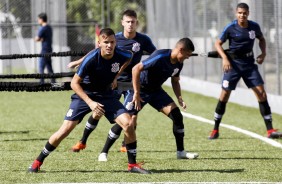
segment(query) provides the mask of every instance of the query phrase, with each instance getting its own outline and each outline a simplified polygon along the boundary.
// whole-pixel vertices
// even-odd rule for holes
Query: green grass
[[[172,131],[172,125],[170,119],[148,106],[144,108],[139,117],[137,132],[138,144],[138,161],[146,161],[144,167],[153,171],[153,175],[139,175],[126,172],[127,162],[127,154],[118,152],[122,139],[118,140],[109,153],[108,162],[104,163],[98,162],[97,158],[102,148],[108,132],[111,125],[103,118],[95,131],[90,137],[87,148],[79,153],[71,153],[69,148],[80,139],[84,128],[86,118],[61,144],[45,161],[42,167],[42,172],[35,174],[26,173],[27,168],[38,155],[48,139],[61,125],[70,101],[71,90],[66,92],[44,92],[38,93],[18,92],[0,92],[1,101],[0,112],[0,152],[1,156],[0,173],[1,183],[38,183],[67,182],[197,182],[282,182],[281,172],[282,166],[282,150],[258,140],[225,128],[221,128],[219,139],[211,141],[206,138],[212,129],[212,125],[185,118],[185,149],[201,154],[197,160],[176,160],[175,143]],[[258,109],[245,107],[229,103],[223,121],[224,123],[233,125],[266,136],[266,129]],[[184,98],[188,106],[187,112],[212,120],[217,99],[207,97],[191,93],[183,92]],[[273,113],[274,127],[282,128],[282,116]],[[165,88],[173,96],[172,89]],[[277,141],[282,143],[282,139]]]

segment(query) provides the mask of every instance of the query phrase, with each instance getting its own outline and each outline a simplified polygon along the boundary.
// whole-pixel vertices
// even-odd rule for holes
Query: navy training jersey
[[[129,51],[124,50],[117,48],[115,48],[113,57],[109,60],[105,59],[101,56],[101,50],[102,49],[98,48],[97,49],[90,51],[84,59],[77,72],[78,77],[84,78],[83,83],[89,84],[86,86],[91,87],[86,89],[87,91],[96,92],[100,92],[107,91],[111,90],[111,85],[113,81],[120,69],[123,64],[132,58],[132,53]]]
[[[38,35],[39,38],[43,39],[42,43],[40,44],[42,44],[42,48],[41,53],[48,53],[52,52],[52,36],[53,34],[51,26],[47,25],[46,26],[42,26],[39,28]]]
[[[124,71],[123,75],[125,79],[127,78],[130,82],[131,80],[132,68],[138,63],[141,61],[142,54],[143,56],[145,52],[149,54],[153,53],[156,49],[156,48],[149,37],[147,35],[136,32],[136,36],[134,38],[130,39],[125,38],[123,32],[120,32],[116,34],[117,46],[117,47],[122,49],[124,50],[128,50],[133,52],[133,57],[127,68]]]
[[[226,26],[221,34],[219,39],[224,43],[225,41],[229,40],[229,49],[235,53],[246,53],[252,51],[254,46],[255,38],[261,38],[263,35],[261,31],[260,27],[256,22],[248,20],[248,26],[247,28],[243,28],[239,26],[237,20],[234,20],[233,22]]]
[[[173,76],[178,77],[183,67],[183,63],[179,63],[173,64],[171,62],[171,49],[160,49],[162,50],[157,50],[149,57],[143,61],[142,62],[144,69],[141,73],[140,78],[141,89],[142,88],[146,89],[144,90],[152,91],[160,89],[162,85],[168,78]]]

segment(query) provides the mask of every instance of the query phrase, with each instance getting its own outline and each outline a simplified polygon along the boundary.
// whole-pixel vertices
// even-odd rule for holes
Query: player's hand
[[[223,59],[222,64],[223,62],[223,67],[222,65],[223,70],[225,73],[229,72],[232,68],[232,67],[229,60],[226,58],[227,59]]]
[[[77,69],[79,66],[80,65],[76,64],[75,60],[74,62],[70,62],[67,66],[69,68],[73,69]]]
[[[256,62],[259,64],[262,64],[264,61],[266,54],[261,54],[256,58]]]
[[[178,100],[179,105],[183,108],[183,109],[185,112],[187,107],[186,104],[183,100],[184,99],[180,98]]]
[[[99,116],[103,116],[105,114],[105,110],[102,108],[105,106],[97,102],[92,101],[89,105],[90,109],[92,110],[93,114]]]
[[[133,98],[131,102],[132,103],[134,104],[134,108],[138,111],[142,110],[141,109],[141,102],[144,102],[140,96],[139,94],[134,93]]]

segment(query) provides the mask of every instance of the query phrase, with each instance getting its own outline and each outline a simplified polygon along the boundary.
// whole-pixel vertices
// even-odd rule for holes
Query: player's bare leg
[[[282,133],[277,131],[277,130],[273,128],[272,121],[272,116],[271,109],[268,103],[267,96],[263,85],[260,85],[253,88],[252,89],[256,96],[258,101],[259,105],[260,112],[264,120],[266,126],[267,132],[267,137],[270,138],[280,138],[282,137]]]
[[[198,157],[199,156],[198,153],[190,153],[184,150],[184,130],[183,117],[180,110],[174,102],[172,103],[160,110],[163,113],[170,118],[173,122],[173,133],[175,137],[177,152],[176,151],[177,159],[194,159]]]
[[[29,166],[28,172],[38,172],[40,169],[41,165],[42,165],[44,160],[51,152],[55,150],[62,140],[68,136],[71,131],[75,128],[79,121],[74,121],[64,120],[63,124],[62,125],[59,130],[52,135],[49,139],[44,148],[41,152],[37,158],[30,167]]]

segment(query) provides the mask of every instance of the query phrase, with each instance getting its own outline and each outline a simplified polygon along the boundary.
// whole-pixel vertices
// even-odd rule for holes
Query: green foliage
[[[28,167],[38,155],[49,137],[60,127],[70,101],[71,91],[65,92],[40,92],[36,93],[20,92],[0,92],[1,101],[0,112],[0,150],[1,156],[0,173],[1,183],[46,183],[59,182],[63,183],[88,182],[278,182],[282,182],[281,170],[282,158],[281,149],[273,147],[259,140],[251,138],[245,135],[225,128],[221,128],[219,139],[211,141],[207,139],[209,132],[213,126],[195,120],[184,118],[185,130],[185,146],[187,150],[201,154],[197,160],[176,160],[175,142],[172,132],[171,120],[149,106],[145,107],[139,115],[137,131],[138,145],[138,161],[146,161],[144,167],[153,171],[153,175],[143,175],[127,173],[127,157],[125,153],[118,152],[123,135],[109,152],[108,162],[102,163],[97,161],[98,155],[102,148],[108,132],[111,126],[104,117],[90,137],[86,149],[78,153],[71,153],[70,149],[81,137],[87,116],[45,161],[39,174],[31,174],[26,172]],[[229,103],[223,121],[224,123],[233,125],[262,135],[266,134],[264,123],[257,109],[245,107]],[[188,106],[187,112],[209,119],[213,119],[213,111],[218,100],[192,93],[183,92],[183,97]],[[273,113],[274,127],[282,127],[282,116]],[[173,95],[171,88],[165,88],[172,97]]]

